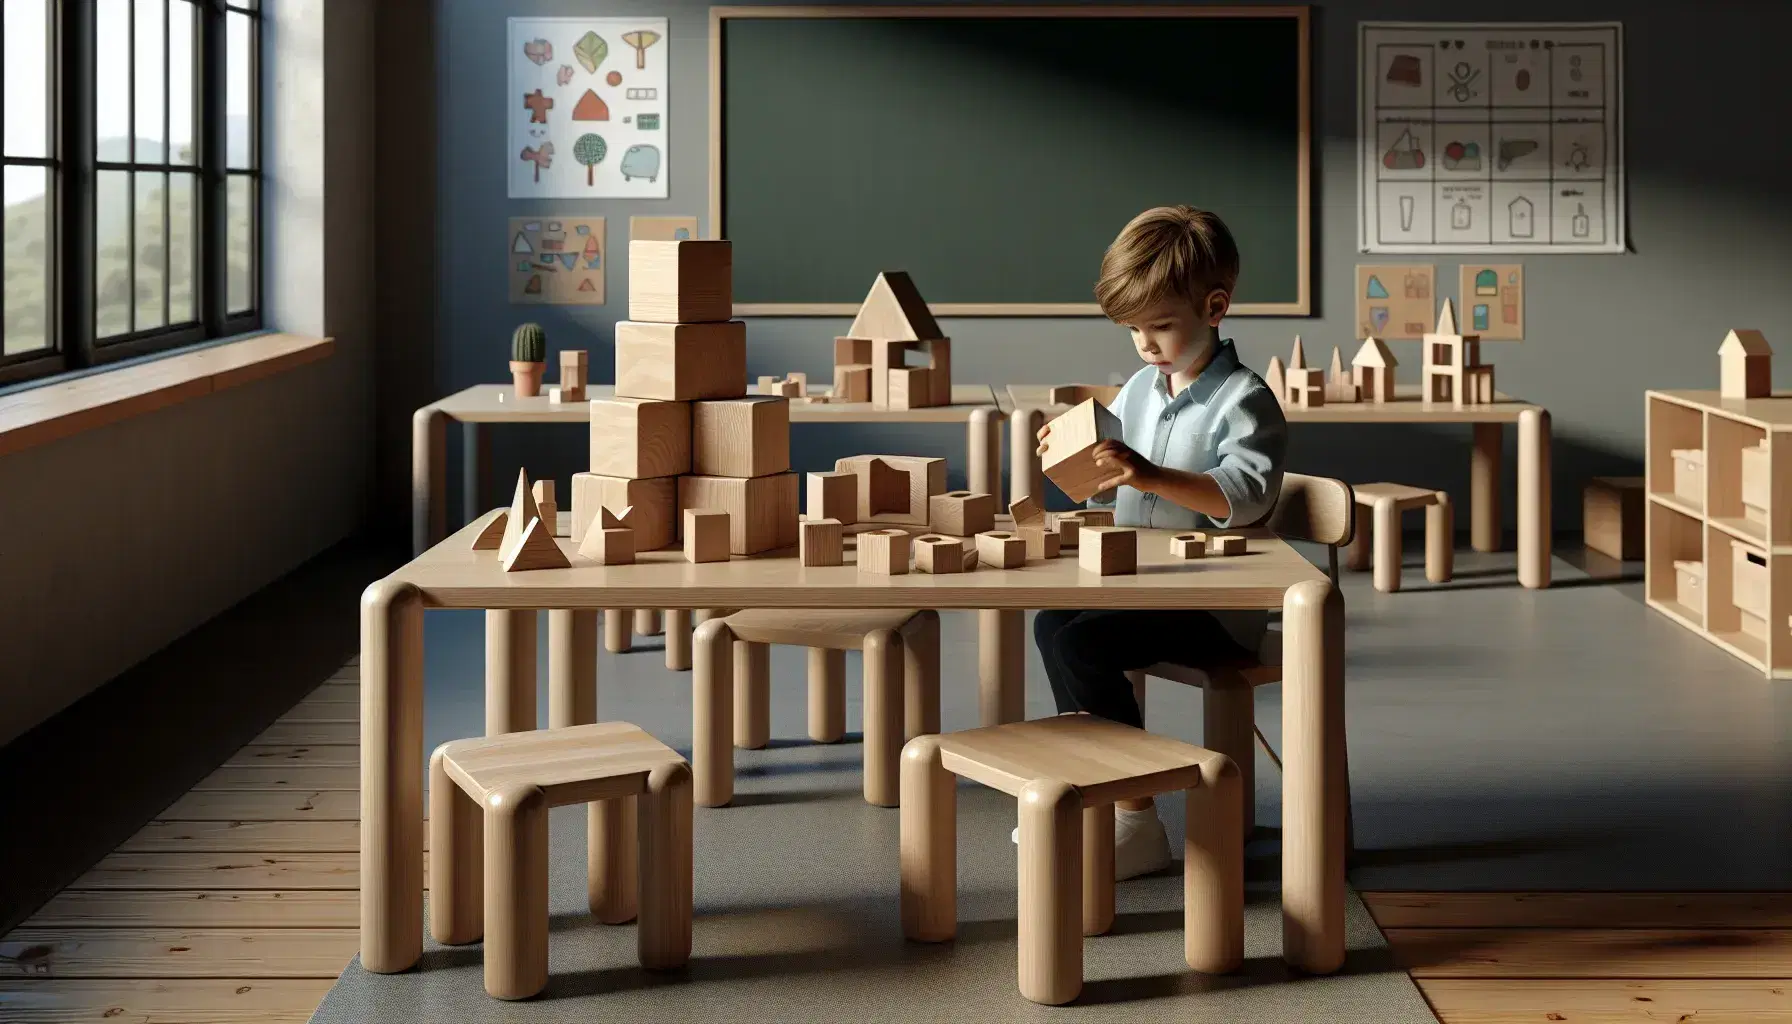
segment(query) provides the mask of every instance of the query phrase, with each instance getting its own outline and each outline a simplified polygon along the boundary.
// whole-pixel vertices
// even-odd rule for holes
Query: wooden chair
[[[588,889],[590,910],[606,924],[639,919],[638,950],[642,968],[673,969],[688,963],[692,944],[693,839],[692,774],[684,758],[636,726],[618,721],[452,741],[433,752],[429,768],[429,876],[431,934],[444,945],[484,941],[484,977],[487,994],[499,999],[524,999],[541,992],[548,978],[548,808],[588,802]]]
[[[744,749],[762,749],[770,739],[770,644],[808,646],[808,733],[815,742],[838,742],[845,733],[845,651],[864,651],[864,797],[869,804],[895,806],[898,800],[897,774],[902,744],[907,739],[939,731],[940,640],[938,612],[870,609],[812,610],[752,609],[731,613],[722,620],[726,633],[698,633],[698,643],[715,642],[718,636],[733,641],[734,746]]]
[[[1241,966],[1244,946],[1244,875],[1240,804],[1245,797],[1237,765],[1220,753],[1088,715],[1073,714],[917,738],[905,745],[901,770],[900,853],[901,921],[907,939],[929,942],[949,941],[956,933],[956,781],[960,775],[1009,794],[1019,800],[1019,989],[1026,999],[1053,1006],[1076,999],[1083,983],[1083,937],[1106,933],[1114,921],[1114,802],[1182,789],[1186,803],[1184,870],[1185,960],[1193,970],[1226,974]]]
[[[1409,509],[1426,508],[1425,541],[1426,545],[1425,569],[1427,580],[1435,583],[1448,582],[1453,574],[1454,519],[1452,506],[1447,492],[1391,483],[1358,484],[1354,489],[1355,504],[1372,510],[1370,522],[1360,522],[1350,543],[1346,563],[1349,569],[1360,571],[1370,567],[1371,540],[1373,544],[1373,585],[1377,591],[1392,593],[1400,589],[1402,558],[1401,514]]]
[[[1159,663],[1129,674],[1142,714],[1145,709],[1146,677],[1157,678],[1203,688],[1204,744],[1237,763],[1246,795],[1242,807],[1244,834],[1249,836],[1254,827],[1254,741],[1259,742],[1279,769],[1281,761],[1254,722],[1254,687],[1282,681],[1280,630],[1269,631],[1255,664],[1206,667]],[[1352,541],[1355,519],[1352,486],[1336,479],[1289,473],[1284,476],[1279,502],[1263,524],[1284,538],[1326,545],[1328,558],[1327,571],[1335,587],[1339,577],[1338,548]],[[1346,798],[1348,807],[1348,758],[1346,750]],[[1347,816],[1347,836],[1352,827]]]

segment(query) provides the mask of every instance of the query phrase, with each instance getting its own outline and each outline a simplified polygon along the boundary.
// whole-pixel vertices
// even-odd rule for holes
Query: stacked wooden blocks
[[[837,402],[867,402],[883,407],[903,410],[952,404],[950,339],[944,337],[910,277],[905,272],[886,272],[879,275],[846,336],[835,338],[833,400]],[[908,353],[917,352],[925,365],[908,365]]]
[[[1289,362],[1285,365],[1279,357],[1271,357],[1264,378],[1265,384],[1284,407],[1311,409],[1329,404],[1344,404],[1362,402],[1381,403],[1394,398],[1394,372],[1397,362],[1384,343],[1373,337],[1365,338],[1346,370],[1340,347],[1334,346],[1329,371],[1306,364],[1302,339],[1296,335]]]
[[[520,471],[511,509],[500,514],[477,535],[472,546],[475,550],[497,549],[502,569],[507,572],[570,567],[570,561],[554,540],[553,510],[551,506],[552,481],[543,481],[532,488],[525,471]],[[550,501],[549,507],[545,509],[536,500],[544,494]]]
[[[1435,331],[1423,334],[1422,387],[1422,401],[1425,406],[1449,401],[1457,409],[1476,404],[1491,404],[1494,400],[1494,367],[1480,362],[1479,335],[1463,335],[1458,332],[1451,303],[1446,297]]]

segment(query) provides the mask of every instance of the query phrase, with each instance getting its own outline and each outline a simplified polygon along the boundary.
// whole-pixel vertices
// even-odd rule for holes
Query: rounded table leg
[[[1024,613],[1016,610],[986,610],[978,610],[979,634],[979,680],[980,724],[985,727],[1024,720],[1025,679]]]
[[[708,807],[724,806],[732,800],[734,782],[732,732],[734,713],[734,699],[732,677],[734,635],[723,618],[706,620],[695,632],[693,639],[693,727],[692,764],[695,803]]]
[[[597,685],[597,652],[598,612],[557,609],[549,611],[549,672],[550,728],[596,723]]]
[[[537,727],[536,691],[537,679],[537,613],[533,610],[487,610],[486,616],[486,736],[532,730]]]
[[[1027,784],[1019,798],[1019,878],[1018,885],[1019,987],[1022,995],[1033,1002],[1057,1006],[1074,1000],[1082,989],[1082,804],[1079,792],[1061,782],[1037,779]]]
[[[675,671],[685,671],[691,668],[691,650],[692,612],[685,609],[668,609],[664,617],[665,651],[666,668]]]
[[[899,633],[884,628],[867,634],[863,643],[863,718],[864,747],[863,788],[865,801],[878,806],[895,806],[899,803],[898,780],[904,718],[904,645]]]
[[[845,652],[812,647],[807,649],[808,671],[808,732],[811,739],[819,743],[837,743],[845,736]]]
[[[956,777],[942,766],[939,736],[924,736],[909,742],[902,751],[899,824],[901,923],[906,939],[938,943],[953,938],[956,932]]]
[[[1521,585],[1528,588],[1547,588],[1551,580],[1552,531],[1551,484],[1551,418],[1546,410],[1528,409],[1520,413],[1518,424],[1518,444],[1519,466],[1517,488],[1519,523],[1518,573]]]
[[[770,644],[736,640],[733,645],[733,682],[735,699],[733,737],[734,745],[743,749],[762,749],[769,743],[770,725]]]
[[[632,645],[631,625],[632,612],[625,609],[607,609],[604,614],[604,646],[609,653],[623,653],[629,651]]]
[[[662,631],[662,623],[661,612],[656,609],[636,609],[634,613],[633,628],[634,633],[643,636],[650,636],[659,635]]]
[[[940,616],[935,610],[923,610],[917,612],[902,628],[904,655],[904,740],[910,740],[921,735],[940,733]]]
[[[364,966],[372,973],[390,974],[410,969],[421,957],[423,936],[424,774],[415,767],[423,757],[423,597],[417,586],[387,578],[366,587],[361,600],[361,751],[360,946]]]

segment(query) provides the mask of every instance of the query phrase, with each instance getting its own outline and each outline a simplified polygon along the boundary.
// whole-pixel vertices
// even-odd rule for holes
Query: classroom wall
[[[266,141],[266,317],[269,328],[336,338],[334,356],[288,372],[0,458],[0,519],[6,539],[0,559],[0,742],[5,743],[349,534],[364,521],[370,492],[373,385],[371,330],[372,115],[364,99],[371,82],[373,44],[370,8],[321,0],[283,0],[269,9]]]
[[[1745,0],[1670,0],[1644,5],[1608,0],[1509,0],[1498,7],[1499,20],[1622,20],[1630,253],[1509,258],[1525,265],[1527,341],[1483,346],[1502,390],[1549,407],[1553,420],[1555,521],[1559,530],[1579,529],[1581,486],[1589,475],[1641,473],[1643,390],[1717,386],[1716,346],[1731,326],[1758,326],[1782,347],[1775,381],[1792,387],[1792,234],[1785,230],[1792,208],[1782,174],[1792,163],[1792,138],[1780,128],[1792,113],[1792,93],[1763,41],[1792,35],[1792,5]],[[670,16],[670,199],[665,201],[559,201],[506,199],[506,16],[587,14],[589,6],[569,0],[530,0],[500,6],[477,0],[441,0],[437,10],[440,232],[438,394],[506,377],[507,339],[516,322],[535,319],[547,328],[551,348],[589,348],[595,381],[609,380],[611,324],[626,315],[626,261],[612,262],[606,286],[613,301],[604,307],[509,306],[498,262],[507,216],[552,213],[606,215],[610,250],[625,252],[629,214],[698,214],[706,221],[708,4],[613,2],[603,11]],[[1260,368],[1302,334],[1310,357],[1327,358],[1331,344],[1352,344],[1354,265],[1407,259],[1356,254],[1357,22],[1365,20],[1458,20],[1486,12],[1419,0],[1365,0],[1314,4],[1316,316],[1301,319],[1237,318],[1226,325],[1248,364]],[[1121,331],[1101,319],[946,319],[958,382],[1102,382],[1138,367]],[[1446,487],[1467,502],[1468,428],[1367,427],[1342,430],[1317,425],[1296,428],[1290,468],[1354,480],[1387,479]],[[952,456],[954,478],[964,472],[961,433],[937,427],[808,429],[796,428],[792,451],[801,469],[825,468],[834,457],[875,449]],[[749,322],[749,375],[799,370],[830,377],[831,340],[847,319],[755,319]],[[492,504],[525,455],[535,473],[567,474],[582,467],[584,438],[573,428],[496,431]],[[1403,380],[1417,379],[1418,343],[1396,342]],[[1440,287],[1453,295],[1458,262],[1436,259]],[[1506,526],[1510,530],[1514,439],[1508,430]],[[1101,253],[1089,253],[1092,279]]]

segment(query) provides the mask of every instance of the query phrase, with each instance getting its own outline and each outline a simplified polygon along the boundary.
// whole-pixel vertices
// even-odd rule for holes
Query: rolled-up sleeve
[[[1288,439],[1287,423],[1281,407],[1267,387],[1257,384],[1246,389],[1235,404],[1225,413],[1216,450],[1218,465],[1209,473],[1229,502],[1230,513],[1226,519],[1214,521],[1217,528],[1242,528],[1264,521],[1278,500]]]

